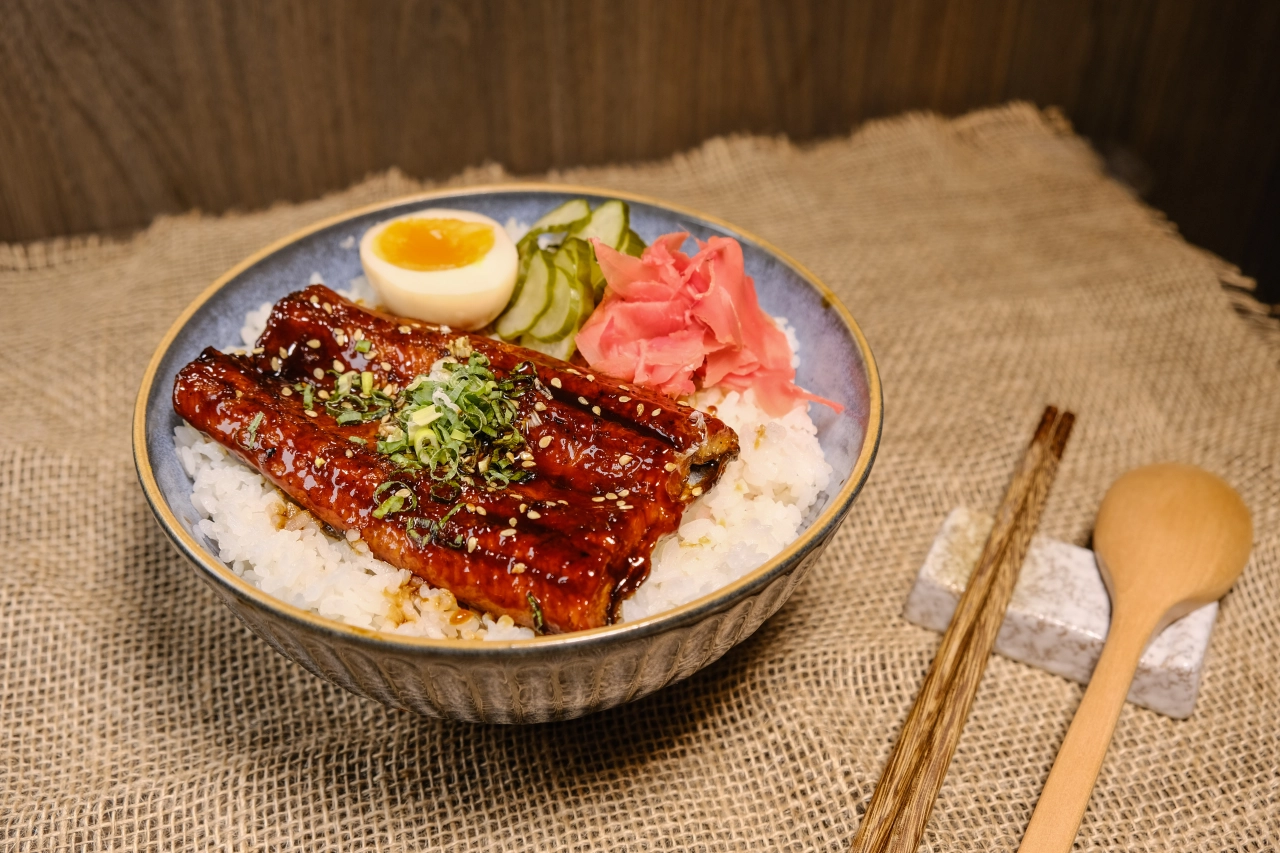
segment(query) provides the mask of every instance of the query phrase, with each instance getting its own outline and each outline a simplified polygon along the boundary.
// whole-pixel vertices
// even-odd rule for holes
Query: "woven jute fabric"
[[[1237,487],[1255,514],[1256,540],[1249,567],[1221,607],[1195,715],[1183,722],[1126,706],[1079,836],[1080,850],[1266,851],[1280,845],[1280,344],[1221,287],[1240,279],[1226,264],[1182,241],[1173,227],[1106,176],[1098,159],[1058,116],[1016,104],[952,120],[916,115],[871,124],[846,137],[803,148],[773,138],[721,138],[662,163],[581,169],[548,177],[651,194],[719,215],[782,246],[832,286],[860,321],[882,368],[887,410],[882,448],[865,491],[827,553],[779,614],[716,665],[650,698],[578,721],[530,727],[481,726],[424,720],[342,692],[287,661],[243,629],[167,543],[145,504],[130,463],[130,407],[147,359],[170,322],[207,283],[255,249],[317,219],[422,186],[391,172],[327,199],[247,215],[166,217],[128,241],[80,240],[0,249],[5,398],[0,434],[0,842],[5,849],[451,850],[844,850],[939,640],[900,618],[903,601],[940,521],[954,505],[993,508],[1044,404],[1055,402],[1080,416],[1041,529],[1083,545],[1105,487],[1128,467],[1159,460],[1191,461],[1221,474]],[[1079,685],[998,657],[992,659],[925,837],[926,850],[1015,848],[1082,691]],[[464,173],[455,183],[478,184],[506,177],[495,167]]]

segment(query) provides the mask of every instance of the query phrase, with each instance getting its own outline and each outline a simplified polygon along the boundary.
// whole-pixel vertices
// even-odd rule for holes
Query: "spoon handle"
[[[1105,645],[1085,693],[1058,753],[1020,846],[1019,853],[1068,853],[1072,847],[1143,651],[1155,627],[1151,620],[1115,618],[1111,625]]]

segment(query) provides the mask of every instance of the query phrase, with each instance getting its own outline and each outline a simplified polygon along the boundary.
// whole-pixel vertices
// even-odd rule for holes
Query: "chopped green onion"
[[[372,514],[375,518],[382,519],[389,514],[393,514],[403,511],[407,502],[410,510],[416,509],[418,504],[417,499],[408,485],[402,481],[393,480],[382,483],[375,491],[373,497],[375,501],[385,492],[394,487],[399,487],[389,497],[382,501]],[[399,491],[407,491],[408,495],[401,495]]]
[[[361,380],[362,393],[367,396],[371,394],[373,389],[374,373],[367,371],[363,371],[360,376]]]
[[[379,442],[378,451],[393,456],[397,454],[411,455],[438,481],[464,480],[471,473],[479,473],[489,485],[503,486],[528,476],[507,454],[523,449],[524,440],[514,425],[518,399],[535,379],[531,373],[500,380],[492,372],[487,358],[479,353],[471,353],[465,362],[445,362],[444,367],[448,375],[440,380],[420,375],[407,385],[398,398],[396,415],[399,431]]]
[[[535,632],[541,634],[544,628],[544,620],[539,601],[534,594],[531,592],[527,594],[527,599],[532,611]]]
[[[355,436],[350,436],[348,439],[350,442],[362,446],[367,444],[367,440],[363,438]]]
[[[254,415],[249,424],[247,431],[247,440],[244,445],[247,449],[257,449],[257,431],[265,417],[264,413],[260,411]]]
[[[362,353],[368,353],[372,347],[371,341],[364,339],[357,342],[355,346],[355,351]]]

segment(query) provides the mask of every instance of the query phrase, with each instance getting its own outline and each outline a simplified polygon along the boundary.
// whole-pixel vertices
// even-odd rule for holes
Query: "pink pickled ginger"
[[[593,239],[597,259],[608,285],[607,294],[576,336],[577,347],[593,369],[676,396],[694,392],[696,378],[703,387],[721,385],[741,391],[754,387],[758,403],[775,418],[805,401],[815,401],[842,412],[842,406],[796,387],[787,338],[759,306],[752,279],[745,274],[741,247],[736,240],[717,236],[699,244],[699,250],[692,258],[679,251],[688,235],[675,232],[659,238],[636,259]]]

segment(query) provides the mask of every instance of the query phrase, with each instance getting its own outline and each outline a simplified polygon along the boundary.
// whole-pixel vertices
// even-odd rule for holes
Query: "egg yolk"
[[[494,244],[493,228],[483,223],[444,218],[411,218],[393,221],[378,235],[373,245],[375,255],[398,267],[415,271],[435,271],[459,268],[477,262],[491,250]]]

